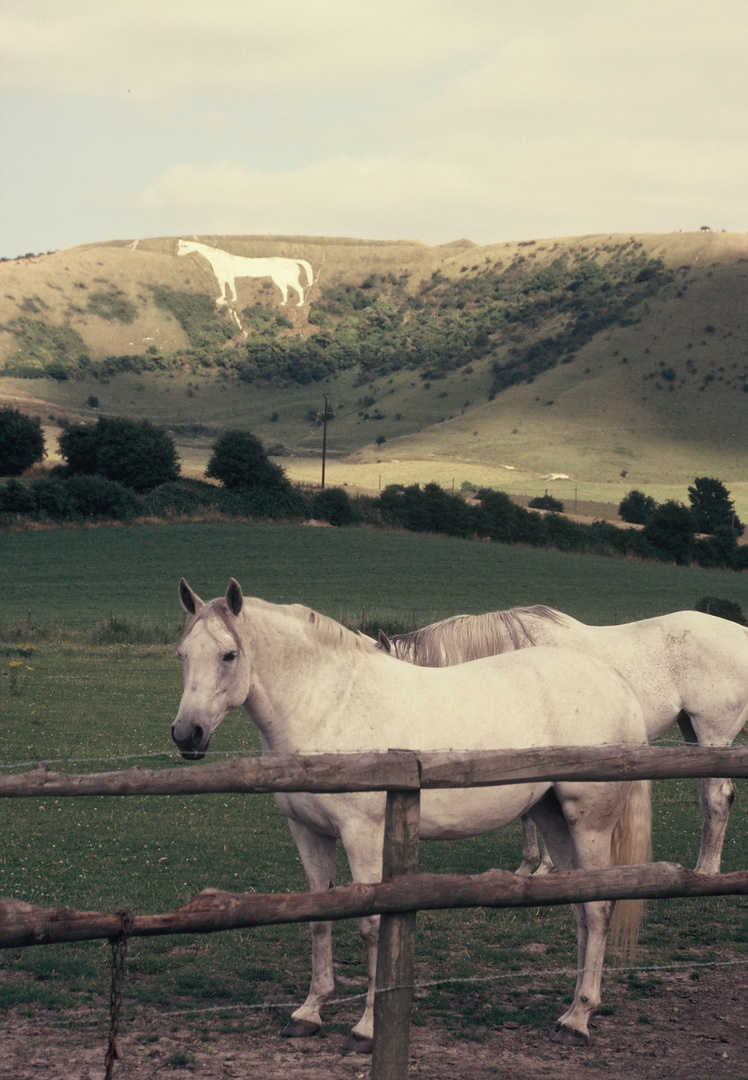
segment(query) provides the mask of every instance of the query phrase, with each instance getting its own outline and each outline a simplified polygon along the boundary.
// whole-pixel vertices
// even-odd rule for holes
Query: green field
[[[187,524],[183,525],[103,527],[0,534],[0,563],[4,569],[0,592],[0,623],[36,623],[89,629],[112,616],[171,628],[182,619],[176,589],[182,575],[205,600],[225,591],[229,575],[239,580],[245,592],[275,602],[301,602],[329,615],[360,616],[362,610],[416,626],[460,612],[475,612],[536,603],[551,604],[587,622],[598,623],[632,620],[692,607],[701,595],[723,595],[748,609],[748,576],[724,571],[685,568],[634,560],[598,558],[450,538],[364,529],[340,529],[258,524]]]
[[[97,771],[139,764],[183,767],[168,736],[182,688],[173,646],[182,627],[175,586],[183,573],[205,599],[224,591],[230,573],[251,593],[277,602],[301,601],[334,615],[403,624],[513,604],[548,602],[591,622],[639,618],[692,605],[704,593],[723,595],[748,607],[747,576],[625,561],[588,558],[408,534],[277,526],[197,525],[189,526],[58,530],[0,535],[0,558],[4,570],[0,592],[0,766],[55,760],[60,768]],[[270,796],[3,800],[0,804],[0,894],[42,905],[142,912],[171,910],[205,887],[282,892],[303,888],[303,874],[285,821]],[[125,1006],[126,1023],[136,1025],[143,1009],[167,1013],[227,1007],[224,1023],[279,1026],[277,1013],[241,1011],[236,1007],[302,1000],[309,978],[310,956],[306,927],[290,925],[204,937],[132,940]],[[417,979],[446,979],[575,966],[576,936],[569,911],[558,909],[427,913],[418,916]],[[77,1024],[77,1010],[93,1004],[104,1025],[109,975],[106,943],[8,950],[1,958],[0,1005],[52,1010],[50,1023]],[[529,986],[525,979],[466,987],[455,982],[435,987],[417,1002],[416,1022],[440,1023],[477,1036],[507,1019],[549,1026],[573,987],[569,975],[537,975]],[[725,952],[748,957],[748,914],[740,899],[653,902],[644,935],[640,962],[698,964]],[[699,844],[700,815],[695,784],[676,781],[655,785],[655,856],[693,865]],[[520,833],[517,825],[468,842],[422,845],[423,870],[466,872],[517,865]],[[335,957],[344,993],[357,993],[364,985],[364,966],[354,925],[335,928]],[[748,867],[748,784],[740,781],[725,848],[725,870]],[[229,715],[212,742],[214,753],[257,753],[257,735],[242,710]],[[362,1005],[357,1001],[330,1010],[332,1027],[349,1025]],[[528,943],[547,945],[546,953],[527,951]]]

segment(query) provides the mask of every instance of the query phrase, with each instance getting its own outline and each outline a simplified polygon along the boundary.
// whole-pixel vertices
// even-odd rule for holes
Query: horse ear
[[[194,616],[199,612],[204,605],[203,602],[190,587],[183,577],[179,584],[179,595],[182,606],[187,613]]]
[[[393,652],[393,648],[392,643],[382,629],[380,627],[379,631],[378,636],[379,643],[385,651],[389,652]]]
[[[234,578],[230,578],[225,598],[230,610],[234,616],[238,616],[242,609],[243,603],[243,596],[241,588],[239,584]]]

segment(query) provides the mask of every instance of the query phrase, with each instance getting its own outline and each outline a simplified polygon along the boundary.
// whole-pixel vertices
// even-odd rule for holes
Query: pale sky
[[[748,0],[283,0],[0,0],[0,256],[11,257],[101,240],[201,234],[300,234],[388,239],[418,238],[434,245],[467,236],[479,244],[610,231],[748,230]]]

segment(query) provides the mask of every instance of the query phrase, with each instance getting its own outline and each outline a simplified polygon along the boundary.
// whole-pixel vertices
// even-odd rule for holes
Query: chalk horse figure
[[[311,265],[306,260],[281,257],[254,258],[235,255],[212,246],[193,241],[179,239],[178,244],[178,255],[199,254],[208,261],[217,280],[220,290],[216,302],[220,306],[225,306],[231,301],[237,302],[236,280],[240,278],[270,278],[282,293],[282,306],[288,303],[289,290],[293,290],[299,297],[297,307],[304,304],[304,289],[300,281],[302,268],[306,276],[308,288],[313,284],[313,273]]]
[[[735,623],[696,611],[682,611],[646,620],[610,626],[590,626],[547,606],[535,606],[491,612],[475,616],[459,615],[406,634],[380,637],[380,647],[401,659],[420,665],[439,667],[536,646],[568,649],[595,657],[616,667],[632,685],[642,704],[649,742],[656,739],[677,722],[686,741],[704,746],[729,746],[748,721],[748,629]],[[706,778],[698,780],[703,819],[700,850],[695,870],[707,873],[718,873],[734,788],[730,779]],[[523,859],[519,872],[529,873],[539,856],[534,826],[526,817],[523,821]],[[540,872],[553,868],[546,852]]]
[[[335,621],[300,605],[277,605],[245,596],[232,578],[224,596],[204,603],[182,578],[178,591],[185,611],[193,617],[179,645],[184,690],[171,734],[184,758],[200,759],[206,754],[214,731],[229,710],[243,705],[260,732],[263,754],[383,751],[390,747],[418,750],[472,750],[557,745],[645,744],[646,732],[640,703],[626,681],[610,667],[593,658],[560,650],[535,648],[436,671],[398,662],[378,649],[374,640],[350,632]],[[419,834],[426,839],[453,839],[491,832],[528,811],[540,829],[559,869],[606,868],[613,863],[642,863],[650,859],[649,784],[625,781],[612,783],[547,782],[423,793]],[[340,794],[283,793],[275,796],[288,821],[302,860],[310,890],[326,890],[335,883],[336,841],[342,840],[354,881],[375,882],[381,879],[385,793],[360,792]],[[579,969],[573,1003],[556,1024],[555,1039],[566,1044],[587,1043],[589,1018],[599,1005],[604,952],[613,903],[606,901],[573,905],[578,929]],[[308,998],[294,1013],[283,1034],[296,1037],[315,1033],[322,1024],[320,1010],[334,992],[330,922],[312,923],[312,978]],[[367,953],[369,980],[365,1012],[349,1036],[348,1049],[371,1051],[378,917],[359,921]]]

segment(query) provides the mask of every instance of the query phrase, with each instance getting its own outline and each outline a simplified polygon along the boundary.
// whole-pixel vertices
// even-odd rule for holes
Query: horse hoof
[[[320,1025],[314,1023],[303,1019],[291,1019],[281,1031],[280,1036],[288,1038],[303,1038],[316,1035],[320,1029]]]
[[[551,1040],[561,1045],[572,1046],[583,1046],[589,1044],[589,1036],[581,1032],[564,1025],[557,1025],[550,1036]]]
[[[362,1036],[352,1032],[346,1039],[343,1045],[343,1050],[346,1052],[362,1054],[371,1054],[373,1049],[373,1039]]]

